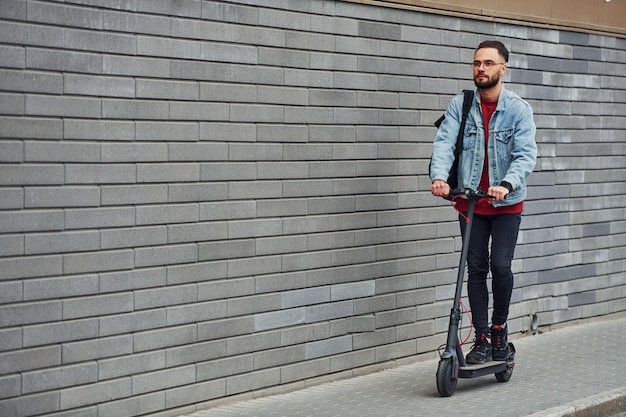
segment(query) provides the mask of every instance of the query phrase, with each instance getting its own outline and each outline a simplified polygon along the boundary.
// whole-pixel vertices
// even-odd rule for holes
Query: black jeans
[[[490,334],[488,319],[489,295],[487,284],[487,275],[491,268],[493,303],[492,324],[500,325],[506,323],[508,317],[510,301],[514,282],[511,266],[521,221],[521,214],[505,214],[486,216],[475,214],[473,218],[471,234],[467,260],[468,274],[468,294],[474,326],[478,335],[482,333]],[[462,237],[465,238],[466,219],[459,215]],[[489,253],[489,242],[491,238],[491,257]]]

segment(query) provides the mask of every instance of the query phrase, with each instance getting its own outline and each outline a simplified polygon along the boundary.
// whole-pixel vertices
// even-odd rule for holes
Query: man
[[[467,120],[463,140],[463,149],[459,158],[458,179],[459,188],[481,189],[496,198],[492,200],[482,199],[476,203],[468,255],[468,293],[476,335],[474,346],[465,358],[468,364],[480,364],[490,360],[504,360],[508,357],[507,322],[513,285],[512,263],[526,192],[526,180],[535,167],[537,152],[533,114],[530,105],[516,94],[505,89],[502,79],[507,69],[508,49],[500,41],[484,41],[476,48],[472,65],[474,82],[477,89]],[[454,151],[461,118],[463,93],[454,97],[447,108],[445,117],[434,140],[430,176],[432,182],[431,193],[435,196],[446,197],[451,191],[446,181],[454,158]],[[493,310],[490,328],[488,320],[489,293],[487,286],[487,276],[490,269],[492,277]],[[461,199],[456,203],[463,237],[466,223],[461,213],[467,210],[467,201]]]

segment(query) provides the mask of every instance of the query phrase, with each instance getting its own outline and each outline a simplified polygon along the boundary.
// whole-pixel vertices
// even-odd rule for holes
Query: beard
[[[492,78],[491,78],[485,75],[488,78],[485,80],[481,80],[479,81],[477,77],[474,78],[474,82],[476,87],[479,89],[487,89],[491,88],[495,86],[499,83],[500,79],[500,78],[499,74],[497,74]]]

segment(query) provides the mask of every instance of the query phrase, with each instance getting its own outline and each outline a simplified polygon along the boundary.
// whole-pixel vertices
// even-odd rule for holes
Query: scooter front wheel
[[[440,396],[445,397],[450,397],[455,391],[457,384],[458,379],[454,363],[453,358],[447,358],[445,359],[441,359],[439,363],[436,375],[437,387]]]

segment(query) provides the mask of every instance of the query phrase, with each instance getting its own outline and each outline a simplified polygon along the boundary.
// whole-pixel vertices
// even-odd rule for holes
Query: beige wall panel
[[[549,25],[561,28],[597,32],[605,32],[622,36],[626,36],[626,0],[613,0],[609,2],[602,0],[527,0],[523,1],[503,0],[448,0],[444,1],[414,0],[347,0],[357,2],[400,7],[407,5],[423,9],[429,9],[434,12],[453,12],[474,15],[481,18],[493,18],[520,21],[543,26]]]

